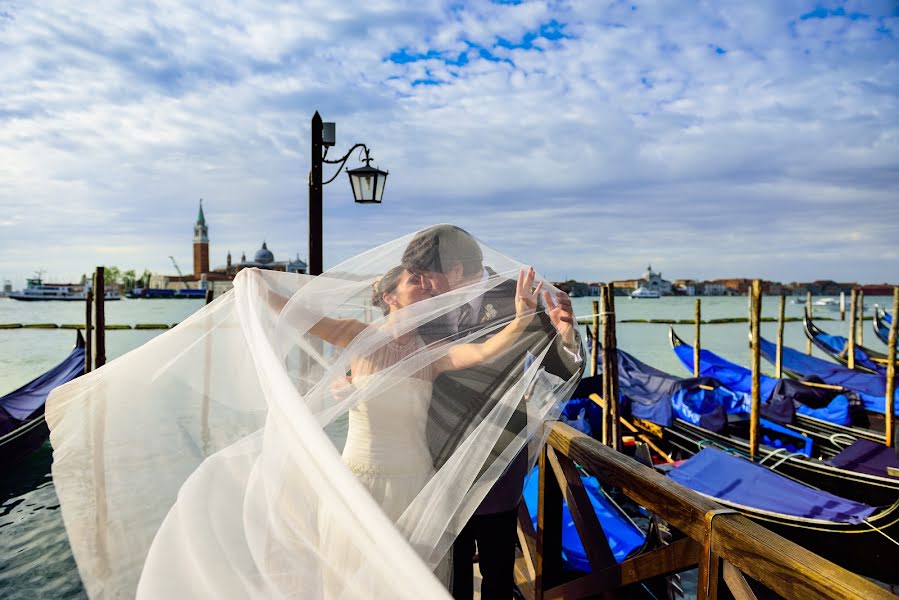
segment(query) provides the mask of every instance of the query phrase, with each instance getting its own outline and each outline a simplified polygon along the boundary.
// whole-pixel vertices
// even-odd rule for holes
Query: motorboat
[[[633,299],[656,299],[660,298],[660,293],[657,291],[640,286],[629,295]]]

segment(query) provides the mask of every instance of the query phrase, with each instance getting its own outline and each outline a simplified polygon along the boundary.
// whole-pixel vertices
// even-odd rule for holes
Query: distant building
[[[697,294],[698,289],[697,284],[694,280],[686,279],[679,279],[674,281],[673,288],[674,293],[678,295],[693,296]]]
[[[712,283],[709,282],[702,284],[702,295],[709,296],[722,296],[727,295],[728,291],[727,287],[721,283]]]
[[[637,281],[638,285],[635,287],[642,287],[649,290],[658,292],[662,295],[672,295],[673,287],[671,282],[663,279],[661,272],[653,272],[650,264],[643,276]]]
[[[294,259],[276,260],[265,241],[249,262],[243,254],[240,263],[233,264],[230,251],[226,254],[226,266],[210,269],[208,227],[206,222],[201,199],[194,230],[193,241],[193,273],[189,275],[155,275],[151,278],[150,287],[181,289],[186,287],[212,289],[218,294],[230,289],[233,278],[242,268],[255,268],[296,273],[307,273],[307,264],[298,257]]]

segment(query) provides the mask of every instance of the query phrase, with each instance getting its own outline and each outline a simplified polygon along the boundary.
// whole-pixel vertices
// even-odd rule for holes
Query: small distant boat
[[[45,402],[50,392],[57,387],[74,379],[83,373],[85,358],[85,342],[79,330],[74,348],[62,362],[42,375],[0,398],[0,471],[7,469],[42,445],[50,434],[44,416]]]
[[[84,301],[91,285],[86,285],[67,283],[44,283],[40,276],[27,279],[25,289],[8,293],[11,299],[23,301]],[[121,296],[117,290],[106,290],[105,295],[105,301],[120,300]]]
[[[877,305],[874,306],[873,326],[876,336],[885,344],[889,345],[889,331],[892,321],[892,316]],[[897,348],[899,348],[899,340],[897,340]]]
[[[639,287],[630,294],[630,298],[635,299],[656,299],[660,298],[660,292],[646,288],[641,286]]]
[[[207,291],[203,289],[181,289],[177,290],[157,288],[134,288],[126,295],[130,298],[135,299],[204,299]]]
[[[812,303],[814,307],[823,308],[829,310],[839,310],[840,306],[840,302],[838,299],[831,297],[827,297],[816,300]]]
[[[829,356],[841,364],[848,366],[848,340],[841,336],[831,335],[818,328],[807,314],[804,318],[804,326],[806,335],[815,345]],[[856,344],[854,354],[854,369],[884,376],[886,371],[887,355],[858,344]]]

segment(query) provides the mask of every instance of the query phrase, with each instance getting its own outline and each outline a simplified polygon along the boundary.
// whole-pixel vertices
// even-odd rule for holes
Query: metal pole
[[[311,168],[309,176],[309,234],[308,238],[309,250],[309,274],[314,276],[319,275],[323,272],[323,239],[322,174],[322,119],[316,110],[311,122]]]
[[[885,405],[885,441],[888,446],[892,445],[894,436],[895,400],[896,358],[897,328],[899,328],[899,287],[894,287],[893,294],[893,312],[888,338]]]

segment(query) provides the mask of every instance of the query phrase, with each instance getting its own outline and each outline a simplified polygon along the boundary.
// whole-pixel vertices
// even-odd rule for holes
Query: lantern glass
[[[388,173],[367,165],[356,169],[347,170],[356,203],[380,203],[382,200],[386,179]]]

